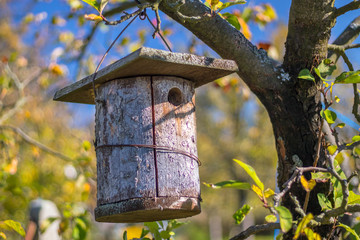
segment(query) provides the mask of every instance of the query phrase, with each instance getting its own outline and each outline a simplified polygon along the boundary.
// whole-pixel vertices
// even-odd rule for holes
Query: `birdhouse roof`
[[[235,61],[198,56],[192,54],[182,53],[177,53],[143,47],[106,67],[98,71],[94,81],[96,86],[108,81],[124,78],[140,76],[177,76],[194,82],[196,87],[198,87],[222,77],[238,71]],[[54,100],[59,101],[81,103],[90,104],[94,104],[93,85],[94,74],[92,74],[55,92]]]

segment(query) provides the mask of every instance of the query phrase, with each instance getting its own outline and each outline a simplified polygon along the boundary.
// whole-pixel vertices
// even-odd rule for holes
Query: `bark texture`
[[[95,212],[97,221],[124,222],[142,222],[187,217],[200,213],[200,193],[198,163],[196,159],[197,154],[196,139],[194,83],[181,78],[164,76],[158,77],[148,76],[113,80],[103,84],[99,88],[96,109],[97,179],[97,191],[98,207]]]
[[[188,29],[223,58],[234,60],[238,64],[239,70],[238,74],[263,103],[267,110],[273,126],[279,162],[278,167],[278,184],[281,190],[283,184],[292,174],[296,166],[312,166],[316,155],[320,121],[321,99],[314,83],[298,79],[297,75],[301,69],[316,66],[327,56],[327,45],[330,37],[331,29],[335,25],[334,0],[293,0],[290,11],[289,22],[289,31],[286,44],[286,51],[283,65],[274,66],[272,61],[268,58],[265,51],[257,48],[225,20],[218,15],[200,21],[186,20],[182,19],[175,7],[177,0],[163,0],[160,5],[161,10]],[[210,13],[210,9],[205,7],[203,3],[197,0],[185,0],[185,4],[178,9],[183,15],[193,17],[200,17]],[[311,195],[308,211],[317,214],[320,210],[316,196],[317,192],[327,191],[324,186],[319,186]],[[295,185],[291,191],[303,205],[305,193],[299,185]],[[296,216],[297,214],[287,195],[282,203]],[[324,236],[334,240],[335,236],[326,236],[331,232],[326,225],[317,230]],[[319,165],[323,164],[324,147],[321,147]],[[292,233],[285,235],[285,239],[292,239]]]

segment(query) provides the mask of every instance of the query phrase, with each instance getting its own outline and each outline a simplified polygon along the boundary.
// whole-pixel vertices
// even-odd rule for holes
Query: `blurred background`
[[[29,207],[32,200],[39,198],[51,200],[57,207],[61,215],[60,231],[64,239],[122,239],[125,229],[129,237],[139,237],[143,224],[122,224],[98,223],[94,221],[93,210],[96,206],[96,161],[93,143],[95,106],[54,102],[52,98],[56,90],[94,72],[102,56],[124,25],[109,26],[84,20],[84,14],[97,13],[89,5],[79,0],[0,0],[0,221],[10,219],[20,222],[25,229],[29,224]],[[271,125],[267,113],[256,98],[235,74],[199,88],[196,93],[198,151],[201,162],[200,177],[202,182],[214,183],[229,179],[246,181],[250,180],[245,172],[231,160],[236,158],[253,166],[266,187],[275,189],[276,169],[276,154]],[[257,197],[253,192],[230,189],[213,189],[202,185],[202,213],[197,216],[179,221],[187,223],[175,230],[175,239],[209,239],[214,240],[227,239],[254,223],[264,223],[264,216],[268,214],[260,205]],[[228,11],[236,16],[245,36],[260,48],[264,48],[274,60],[281,62],[284,52],[290,1],[282,0],[249,0],[247,4],[231,7]],[[143,46],[167,50],[160,37],[152,38],[153,28],[148,22],[137,19],[116,43],[103,63],[103,67]],[[191,53],[203,56],[219,57],[215,53],[183,27],[162,14],[162,33],[169,43],[173,51]],[[103,14],[112,21],[121,16],[113,13],[112,9],[129,7],[128,1],[110,0]],[[243,223],[238,226],[232,216],[246,202],[254,207]],[[332,33],[334,40],[356,16],[356,12],[340,18]],[[352,100],[339,102],[338,110],[350,121]],[[355,69],[359,68],[360,55],[349,52]],[[17,233],[7,231],[8,239],[21,239]],[[255,239],[273,239],[273,233],[269,232]],[[339,93],[345,94],[352,89],[339,89]],[[155,15],[148,10],[149,17],[155,22]],[[342,131],[345,136],[351,129]],[[353,127],[358,130],[356,123]]]

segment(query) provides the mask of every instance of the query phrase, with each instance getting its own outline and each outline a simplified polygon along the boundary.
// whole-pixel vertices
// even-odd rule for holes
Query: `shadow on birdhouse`
[[[97,206],[95,210],[95,217],[98,222],[144,222],[189,217],[200,213],[200,185],[198,168],[201,162],[197,158],[196,135],[195,100],[195,88],[219,78],[237,71],[237,67],[234,61],[201,57],[189,54],[175,53],[143,47],[124,58],[104,68],[97,73],[95,78],[91,75],[56,92],[54,100],[60,101],[91,104],[96,104],[95,146],[97,159]],[[94,101],[94,87],[96,91],[96,101]]]

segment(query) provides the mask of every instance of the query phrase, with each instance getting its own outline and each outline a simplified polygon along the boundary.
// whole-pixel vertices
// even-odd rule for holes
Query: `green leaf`
[[[140,238],[144,238],[150,231],[143,228],[141,234]]]
[[[273,223],[277,221],[277,217],[275,215],[271,214],[272,215],[268,215],[265,217],[265,221],[269,223]]]
[[[340,223],[338,226],[343,228],[350,233],[358,240],[360,240],[360,238],[356,232],[350,227],[346,225]]]
[[[340,123],[338,124],[334,127],[343,128],[344,128],[346,124],[344,123]]]
[[[84,142],[83,140],[82,146],[85,151],[86,151],[90,150],[91,146],[91,143],[89,141],[85,140]]]
[[[308,69],[302,69],[299,74],[298,77],[298,78],[310,81],[315,81],[315,79],[313,75],[312,75]]]
[[[240,30],[241,26],[237,17],[234,15],[230,13],[225,13],[221,15],[224,16],[225,20],[227,21],[232,25],[238,30]]]
[[[289,231],[292,227],[292,215],[291,213],[286,207],[282,206],[277,206],[279,207],[275,207],[275,208],[279,215],[280,219],[280,226],[283,233],[285,233]]]
[[[313,219],[313,215],[310,213],[304,217],[298,225],[293,239],[298,239],[300,235],[306,227],[309,222]]]
[[[184,222],[178,222],[178,221],[174,219],[169,221],[168,220],[168,224],[166,230],[173,230],[180,227],[181,226],[185,224]]]
[[[123,240],[127,240],[128,239],[127,236],[127,231],[124,231],[123,236]],[[142,235],[141,238],[143,237]]]
[[[350,71],[348,72],[344,72],[342,73],[335,79],[335,83],[338,84],[343,84],[356,83],[360,83],[360,71]]]
[[[236,0],[234,1],[222,3],[224,4],[218,9],[219,11],[219,12],[228,7],[239,4],[244,4],[247,2],[244,0]]]
[[[238,189],[247,190],[251,189],[251,185],[249,183],[237,181],[235,180],[227,180],[229,181],[224,181],[217,183],[213,184],[203,183],[205,186],[217,189],[222,188],[233,188]]]
[[[330,173],[326,172],[313,172],[311,173],[312,179],[319,181],[324,181],[330,179],[332,175]]]
[[[103,10],[107,4],[108,4],[109,0],[101,0],[100,6],[99,9],[100,11],[98,12],[102,13]]]
[[[335,123],[335,121],[337,117],[336,113],[328,109],[324,110],[321,110],[320,114],[322,118],[323,117],[329,124],[331,124]]]
[[[95,8],[98,12],[102,12],[100,10],[100,4],[96,1],[98,0],[81,0],[84,2]]]
[[[309,228],[305,228],[304,231],[304,232],[306,235],[308,239],[309,240],[322,240],[321,236],[318,234],[314,232],[313,231],[313,230]]]
[[[162,239],[167,239],[171,238],[171,236],[175,235],[175,233],[171,231],[162,231],[161,230],[160,235]]]
[[[360,141],[360,136],[358,135],[354,136],[353,135],[352,142],[355,142]]]
[[[264,195],[266,199],[267,198],[273,196],[275,193],[272,189],[268,188],[264,191]]]
[[[326,78],[326,77],[331,75],[332,74],[335,69],[336,71],[336,65],[332,63],[330,59],[326,59],[322,61],[317,68],[318,69],[320,73],[322,78]]]
[[[256,184],[261,190],[262,191],[264,191],[264,185],[260,180],[257,175],[255,171],[250,165],[246,164],[239,160],[235,159],[233,160],[240,165],[254,181]]]
[[[233,218],[235,219],[236,223],[236,224],[240,224],[245,218],[246,215],[250,212],[251,208],[249,205],[245,204],[245,205],[234,213]]]
[[[349,191],[348,204],[359,204],[360,202],[360,195],[356,194],[352,191]]]
[[[161,240],[160,232],[159,231],[159,226],[157,222],[146,222],[145,221],[144,226],[148,227],[148,228],[153,235],[155,239],[156,240]]]
[[[320,72],[318,68],[314,67],[314,71],[319,77],[322,81],[323,81],[327,80],[322,77]]]
[[[25,236],[25,232],[23,228],[20,223],[12,220],[4,220],[6,221],[2,222],[12,229],[22,236],[24,237]]]

